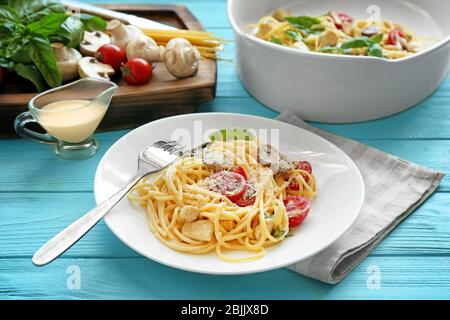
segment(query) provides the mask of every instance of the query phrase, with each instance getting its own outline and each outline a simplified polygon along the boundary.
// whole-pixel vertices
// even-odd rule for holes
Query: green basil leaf
[[[4,52],[1,52],[3,53],[5,58],[10,58],[16,54],[18,52],[23,49],[23,48],[27,41],[27,39],[23,37],[19,36],[11,39],[6,47]]]
[[[11,60],[16,63],[20,63],[29,64],[33,63],[33,61],[30,56],[29,50],[27,45],[24,45],[21,49],[15,52],[14,55],[11,56]]]
[[[50,42],[45,37],[39,36],[33,36],[29,41],[27,45],[29,52],[30,57],[34,64],[40,72],[47,83],[51,87],[55,87],[60,86],[62,82],[61,75],[57,67],[56,62]]]
[[[89,15],[91,14],[80,13],[80,18],[84,26],[84,29],[88,31],[104,31],[106,28],[107,23],[106,22],[103,18],[97,16]]]
[[[10,0],[9,2],[10,7],[13,7],[19,14],[21,18],[23,24],[28,24],[39,20],[51,13],[65,13],[66,9],[63,4],[58,1],[44,0],[35,0],[31,1],[27,0]]]
[[[8,21],[13,22],[19,22],[19,16],[17,12],[14,8],[9,7],[5,5],[0,5],[0,22],[4,23],[4,22]]]
[[[1,24],[0,25],[0,41],[8,42],[14,37],[20,34],[24,31],[24,27],[21,25],[14,22],[7,21]]]
[[[304,28],[306,29],[310,29],[314,25],[320,25],[321,21],[318,18],[309,16],[298,16],[296,17],[287,17],[285,18],[289,23],[295,27],[299,27],[300,29]]]
[[[326,29],[320,24],[316,24],[314,25],[313,25],[309,28],[313,31],[323,31]]]
[[[234,128],[236,129],[223,129],[215,132],[210,135],[209,137],[211,141],[222,141],[241,140],[252,140],[255,138],[253,134],[247,130],[245,129],[240,129]]]
[[[46,36],[57,33],[61,26],[65,21],[69,17],[65,14],[61,13],[50,13],[41,19],[32,23],[28,24],[27,27],[31,32],[37,33],[41,35]]]
[[[285,34],[291,38],[295,41],[299,41],[303,38],[302,37],[300,33],[293,30],[287,30],[286,29]]]
[[[342,50],[341,48],[329,46],[328,45],[319,49],[319,52],[326,53],[342,54]]]
[[[9,69],[14,67],[14,63],[8,59],[5,58],[0,56],[0,67]]]
[[[283,44],[280,38],[275,36],[272,36],[271,41],[271,42],[275,43],[279,45],[282,45]]]
[[[54,34],[48,36],[51,42],[61,42],[66,46],[72,48],[76,48],[83,39],[84,35],[84,28],[82,23],[78,16],[69,16],[65,21],[60,27],[58,31]]]
[[[15,66],[15,69],[18,75],[30,81],[35,85],[36,89],[40,92],[44,90],[45,88],[45,82],[40,72],[34,65],[29,65],[20,63]]]
[[[357,48],[368,47],[372,45],[373,43],[369,38],[365,37],[358,37],[353,39],[352,39],[342,44],[341,47],[343,49]]]
[[[375,35],[370,38],[371,41],[375,43],[379,43],[381,42],[383,38],[383,34],[381,33],[376,35]]]
[[[368,56],[381,57],[379,58],[383,57],[383,54],[381,46],[377,43],[376,43],[369,47],[368,46],[367,54]]]

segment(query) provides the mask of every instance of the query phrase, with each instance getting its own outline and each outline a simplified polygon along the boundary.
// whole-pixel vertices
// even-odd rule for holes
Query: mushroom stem
[[[68,54],[65,46],[61,43],[54,43],[52,44],[53,52],[57,61],[63,61],[68,59]]]

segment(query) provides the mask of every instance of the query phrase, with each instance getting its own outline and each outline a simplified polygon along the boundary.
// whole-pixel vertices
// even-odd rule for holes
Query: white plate
[[[124,185],[129,178],[136,173],[138,154],[143,147],[157,140],[165,140],[173,138],[180,134],[196,134],[195,139],[183,142],[197,144],[203,139],[199,135],[210,129],[232,128],[236,127],[254,129],[260,133],[262,129],[279,130],[280,150],[292,159],[303,159],[311,162],[318,185],[319,192],[317,198],[313,200],[309,216],[292,237],[269,249],[267,255],[259,260],[241,263],[231,263],[222,261],[213,253],[202,255],[194,255],[177,252],[160,243],[149,230],[142,210],[132,205],[127,199],[123,199],[105,218],[105,222],[115,235],[131,248],[146,257],[172,267],[195,272],[213,274],[239,274],[260,272],[286,266],[309,257],[329,246],[345,232],[357,218],[364,200],[364,186],[360,172],[351,159],[337,147],[317,135],[286,123],[259,117],[225,113],[206,113],[185,115],[162,119],[137,128],[120,139],[106,152],[97,169],[94,186],[96,203],[102,202]],[[259,137],[271,144],[275,141]]]

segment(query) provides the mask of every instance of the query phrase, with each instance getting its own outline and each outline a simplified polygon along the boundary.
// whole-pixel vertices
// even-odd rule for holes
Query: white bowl
[[[431,94],[446,77],[450,69],[450,1],[433,0],[298,0],[228,0],[228,16],[234,32],[237,52],[237,72],[243,84],[254,97],[266,105],[278,111],[292,110],[306,120],[336,123],[355,122],[376,119],[394,114],[413,106]],[[406,26],[419,36],[435,37],[438,41],[420,53],[398,60],[390,60],[371,57],[338,55],[309,52],[303,52],[259,39],[252,35],[249,25],[254,24],[263,16],[278,8],[290,9],[295,15],[319,15],[331,10],[346,12],[358,19],[368,18],[370,14],[366,10],[380,9],[381,18],[400,23]]]

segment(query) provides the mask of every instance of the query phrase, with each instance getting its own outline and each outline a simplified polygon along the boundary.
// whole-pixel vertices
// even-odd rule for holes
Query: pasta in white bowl
[[[229,0],[228,5],[228,16],[235,35],[238,76],[248,91],[262,103],[278,111],[291,110],[306,120],[335,123],[346,123],[370,120],[388,116],[410,108],[431,94],[447,76],[450,69],[450,21],[448,17],[450,2],[438,0],[320,0]],[[262,17],[271,17],[273,24],[281,22],[272,16],[278,8],[289,13],[294,20],[287,24],[280,23],[281,29],[289,25],[289,30],[302,34],[303,21],[295,21],[300,17],[308,17],[321,20],[319,24],[306,24],[307,27],[319,27],[324,29],[325,33],[320,30],[308,30],[312,35],[304,34],[292,43],[287,37],[297,37],[294,32],[282,37],[265,38],[265,30],[260,30],[268,22],[258,23]],[[341,21],[350,18],[354,20],[349,34],[339,29],[330,14],[330,10],[335,12]],[[368,34],[358,39],[358,33],[373,24],[378,27],[382,36]],[[283,13],[279,19],[286,18]]]

